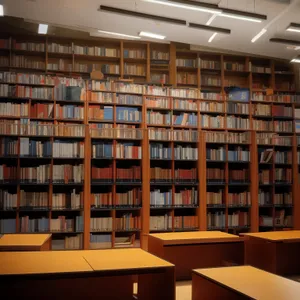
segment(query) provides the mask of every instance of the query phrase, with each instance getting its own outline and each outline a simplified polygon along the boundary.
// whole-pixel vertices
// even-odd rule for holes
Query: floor
[[[176,300],[190,300],[192,299],[191,294],[191,281],[179,281],[181,282],[176,282]]]

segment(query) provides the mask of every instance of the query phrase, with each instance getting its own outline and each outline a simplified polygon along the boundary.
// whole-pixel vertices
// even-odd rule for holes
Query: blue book
[[[180,114],[180,115],[176,117],[174,125],[181,125],[182,123],[184,114]]]

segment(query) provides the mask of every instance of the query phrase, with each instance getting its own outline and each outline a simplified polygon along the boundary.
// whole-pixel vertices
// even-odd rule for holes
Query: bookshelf
[[[289,65],[269,59],[201,52],[187,50],[173,44],[159,44],[112,40],[75,40],[50,37],[4,37],[0,42],[0,135],[1,231],[26,232],[53,232],[53,249],[90,249],[126,247],[130,246],[146,248],[148,233],[216,229],[232,233],[298,228],[299,205],[293,196],[299,192],[300,114],[299,97],[295,91],[294,76]],[[104,80],[89,80],[89,71],[94,68],[104,71]],[[12,60],[14,55],[23,55],[32,65],[15,66]],[[143,74],[130,73],[124,66],[141,66]],[[190,74],[196,79],[185,83],[180,80],[181,73]],[[240,86],[238,97],[230,86]],[[33,62],[42,63],[44,68],[37,69]],[[217,78],[217,85],[214,80],[206,81],[208,77]],[[246,88],[250,95],[245,97]]]

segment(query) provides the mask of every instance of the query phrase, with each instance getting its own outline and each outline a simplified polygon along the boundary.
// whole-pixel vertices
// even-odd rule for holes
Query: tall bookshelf
[[[29,36],[5,37],[0,40],[0,87],[1,181],[0,210],[1,231],[4,227],[10,232],[53,232],[53,249],[92,249],[130,246],[147,248],[147,235],[152,232],[167,232],[217,229],[236,234],[249,231],[299,229],[300,206],[295,196],[299,192],[300,114],[299,98],[295,90],[295,77],[289,64],[269,59],[193,51],[171,44],[109,40],[76,40],[51,37]],[[231,86],[238,86],[249,91],[249,97],[232,97]],[[104,75],[103,80],[89,80],[89,74],[92,69],[101,70]]]

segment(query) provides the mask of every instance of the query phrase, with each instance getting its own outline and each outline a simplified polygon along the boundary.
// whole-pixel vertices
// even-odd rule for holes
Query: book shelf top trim
[[[242,235],[246,236],[263,239],[270,241],[278,242],[281,241],[292,241],[297,242],[295,241],[300,241],[300,230],[293,230],[289,231],[276,231],[266,232],[250,233],[246,233]]]
[[[0,249],[3,248],[15,246],[26,247],[37,246],[35,247],[41,246],[49,239],[51,238],[51,234],[4,234],[0,239]]]
[[[227,287],[252,299],[276,299],[280,300],[287,299],[299,299],[300,285],[296,282],[262,270],[249,266],[235,266],[233,267],[226,267],[206,269],[201,269],[193,270],[193,273],[204,277],[215,282],[217,284]]]
[[[160,239],[166,245],[184,244],[191,243],[211,243],[234,242],[238,242],[244,240],[235,235],[229,234],[219,231],[196,231],[194,232],[185,232],[171,233],[151,234],[148,236]]]

